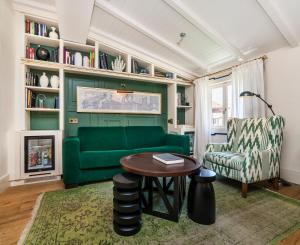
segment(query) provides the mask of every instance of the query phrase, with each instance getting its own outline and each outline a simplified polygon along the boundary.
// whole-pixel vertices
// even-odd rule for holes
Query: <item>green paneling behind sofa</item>
[[[87,126],[160,126],[167,130],[167,85],[136,81],[132,81],[112,78],[102,78],[90,76],[86,76],[66,74],[65,79],[65,136],[76,136],[78,127]],[[92,113],[77,113],[76,110],[77,101],[76,94],[76,86],[101,88],[118,89],[122,89],[121,84],[122,83],[126,84],[126,90],[159,93],[162,95],[162,114],[158,115],[142,114],[114,114]],[[78,124],[68,124],[69,118],[78,118]]]

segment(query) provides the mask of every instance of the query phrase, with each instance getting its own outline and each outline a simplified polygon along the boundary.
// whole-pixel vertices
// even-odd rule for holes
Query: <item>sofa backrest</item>
[[[158,126],[131,126],[125,128],[127,141],[127,147],[128,149],[141,148],[159,146],[161,146],[165,144],[165,133],[162,127]]]
[[[228,141],[230,150],[236,152],[242,153],[246,151],[255,150],[262,150],[271,147],[273,148],[278,147],[281,149],[283,129],[284,125],[284,119],[280,116],[272,116],[269,118],[253,118],[241,119],[233,118],[229,120],[227,125],[228,129]]]
[[[126,149],[127,145],[126,142],[125,127],[80,127],[78,130],[78,136],[80,140],[80,150],[83,151],[108,150]]]

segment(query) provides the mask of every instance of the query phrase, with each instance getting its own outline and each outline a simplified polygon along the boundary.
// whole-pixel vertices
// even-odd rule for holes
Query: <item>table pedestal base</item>
[[[144,177],[143,183],[142,196],[143,211],[144,213],[152,215],[172,221],[178,222],[181,210],[184,200],[186,192],[186,176],[177,176],[175,177]],[[160,200],[156,200],[158,201],[162,200],[167,212],[158,211],[154,209],[154,204],[153,193],[157,193]],[[162,178],[162,182],[158,178]],[[170,198],[174,200],[170,201]],[[173,187],[171,190],[171,185]]]

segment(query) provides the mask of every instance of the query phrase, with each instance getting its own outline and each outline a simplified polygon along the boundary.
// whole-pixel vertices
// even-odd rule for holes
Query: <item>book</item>
[[[184,163],[184,159],[169,153],[163,153],[161,154],[154,154],[153,157],[154,159],[166,164],[175,164]]]

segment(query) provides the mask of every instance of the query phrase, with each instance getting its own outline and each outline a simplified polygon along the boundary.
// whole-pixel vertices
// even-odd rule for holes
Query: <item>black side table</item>
[[[188,195],[188,201],[187,205],[189,218],[196,222],[200,224],[209,225],[214,223],[215,221],[216,208],[214,188],[213,187],[212,182],[216,180],[216,173],[212,171],[207,169],[202,168],[197,174],[191,176],[191,181],[189,186]]]
[[[140,198],[141,186],[141,177],[137,175],[129,173],[124,173],[122,174],[118,174],[113,177],[113,181],[114,185],[113,192],[114,195],[113,204],[114,209],[113,214],[113,223],[114,231],[118,234],[124,236],[128,236],[136,234],[140,230],[142,222],[141,221],[141,202]]]

